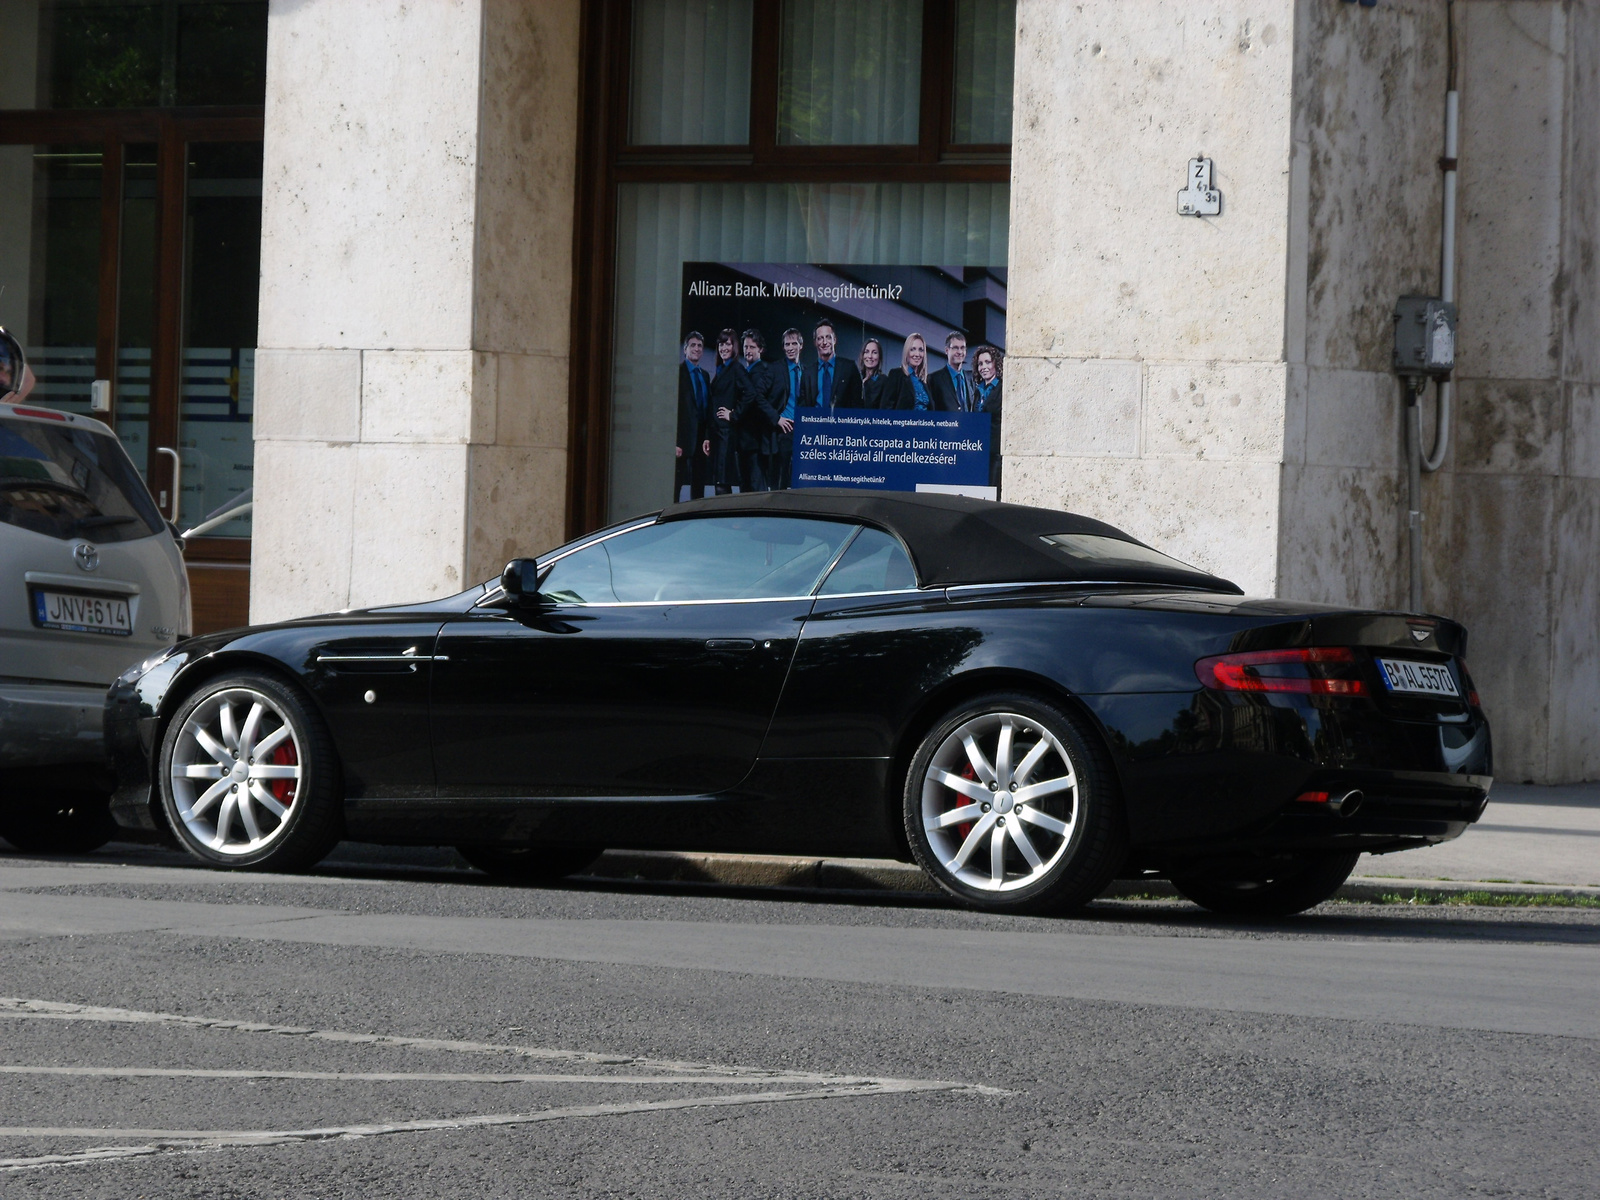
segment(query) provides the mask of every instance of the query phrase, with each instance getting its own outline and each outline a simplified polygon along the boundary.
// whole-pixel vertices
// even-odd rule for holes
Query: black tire
[[[7,797],[0,812],[0,836],[24,853],[45,854],[84,854],[94,851],[113,839],[118,830],[109,810],[109,794],[88,790],[64,790],[34,795]]]
[[[1255,864],[1233,864],[1229,867],[1198,867],[1170,872],[1173,886],[1190,901],[1219,914],[1262,917],[1288,916],[1310,909],[1332,897],[1354,869],[1360,857],[1358,852],[1288,855]]]
[[[497,878],[523,883],[537,883],[550,882],[580,873],[595,862],[604,850],[590,847],[534,846],[506,846],[490,844],[470,844],[457,847],[458,852],[473,866]]]
[[[343,834],[342,776],[334,743],[319,713],[296,689],[277,677],[265,673],[243,672],[208,681],[182,702],[167,727],[158,758],[157,786],[164,814],[178,845],[207,866],[275,871],[305,870],[325,857]],[[206,842],[185,816],[174,787],[173,766],[187,726],[206,706],[221,704],[230,695],[263,699],[288,729],[299,774],[290,793],[277,797],[286,807],[281,819],[258,814],[257,822],[277,821],[258,847],[221,850]],[[230,821],[229,829],[240,828]]]
[[[967,701],[938,721],[922,741],[909,767],[903,793],[904,826],[916,862],[943,890],[974,908],[1003,913],[1057,913],[1083,906],[1100,894],[1115,876],[1126,856],[1125,821],[1117,778],[1103,743],[1085,720],[1061,706],[1024,693],[996,692]],[[1011,771],[999,779],[1001,729],[1010,725]],[[972,736],[995,786],[980,776],[980,766],[963,747],[966,734]],[[989,856],[987,879],[980,869],[968,867],[981,850]],[[951,822],[967,805],[982,810],[969,822]],[[988,731],[994,731],[993,751],[983,751]],[[943,781],[960,774],[960,791]],[[1034,794],[1033,788],[1055,784],[1057,790]],[[1013,800],[1011,787],[1029,800]],[[1039,861],[1024,857],[1025,844]],[[1033,750],[1040,756],[1027,768]]]

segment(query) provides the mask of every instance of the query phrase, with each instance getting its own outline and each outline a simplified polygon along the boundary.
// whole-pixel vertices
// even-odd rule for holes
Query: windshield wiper
[[[73,527],[78,529],[89,528],[97,528],[121,524],[138,522],[139,518],[125,515],[95,515],[78,518],[73,523]]]

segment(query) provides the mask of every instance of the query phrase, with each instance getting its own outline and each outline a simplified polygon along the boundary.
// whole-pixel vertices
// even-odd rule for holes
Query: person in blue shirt
[[[953,331],[945,338],[945,351],[947,366],[931,374],[928,382],[934,408],[941,411],[965,412],[973,411],[971,402],[972,380],[962,371],[968,349],[965,335],[958,331]]]
[[[927,354],[926,340],[920,332],[913,332],[906,338],[902,353],[902,365],[889,372],[880,395],[879,408],[921,411],[932,410],[933,402],[928,385]]]
[[[854,362],[837,356],[837,336],[831,321],[824,319],[814,327],[813,340],[818,359],[811,369],[811,389],[814,404],[830,409],[862,407],[862,380]]]
[[[703,334],[692,330],[683,341],[678,384],[678,410],[673,501],[702,498],[711,486],[710,431],[711,415],[709,405],[710,377],[700,365],[705,346]]]
[[[974,355],[973,410],[991,414],[990,441],[990,486],[1000,488],[1001,464],[1001,431],[1004,353],[996,347],[986,344],[979,347]]]
[[[794,420],[799,407],[816,407],[818,401],[813,380],[800,360],[805,338],[797,328],[788,328],[782,335],[784,358],[780,382],[783,405],[778,423],[778,434],[769,478],[773,490],[791,487]]]

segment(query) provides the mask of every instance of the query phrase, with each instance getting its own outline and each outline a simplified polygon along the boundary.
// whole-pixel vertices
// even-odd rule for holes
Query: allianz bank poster
[[[950,491],[994,497],[1001,483],[997,450],[1003,407],[1006,268],[691,262],[683,265],[676,394],[659,397],[675,414],[672,500],[739,491],[817,486]]]

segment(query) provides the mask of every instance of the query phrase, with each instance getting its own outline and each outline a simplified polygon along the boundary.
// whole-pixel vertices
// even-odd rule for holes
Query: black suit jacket
[[[861,407],[869,409],[876,409],[882,407],[881,398],[887,376],[881,373],[861,380]]]
[[[725,367],[720,367],[711,384],[707,423],[711,443],[712,481],[718,485],[729,486],[738,483],[738,471],[733,456],[737,449],[735,423],[741,400],[749,388],[748,379],[741,363],[736,358]],[[717,418],[716,411],[725,408],[735,415],[725,419]]]
[[[676,444],[686,458],[698,452],[699,446],[708,438],[712,409],[710,402],[710,378],[704,370],[684,362],[680,366],[678,392],[678,414]],[[702,412],[696,404],[691,372],[700,376],[703,392],[707,399],[706,409]]]
[[[862,382],[856,364],[851,360],[842,358],[836,355],[833,362],[832,396],[821,397],[821,361],[812,364],[808,367],[810,392],[813,398],[812,403],[832,408],[862,408]]]
[[[934,409],[940,411],[962,411],[951,368],[947,366],[929,375],[928,385]],[[963,381],[966,387],[969,403],[972,397],[973,385],[970,376],[964,376]]]
[[[773,366],[763,360],[755,363],[748,370],[734,414],[738,450],[744,453],[772,454],[778,450],[778,421],[784,406],[787,386],[783,376],[775,372]]]
[[[879,396],[879,409],[913,410],[916,406],[916,397],[911,378],[904,369],[896,367],[888,373]],[[930,388],[930,402],[932,395]]]

